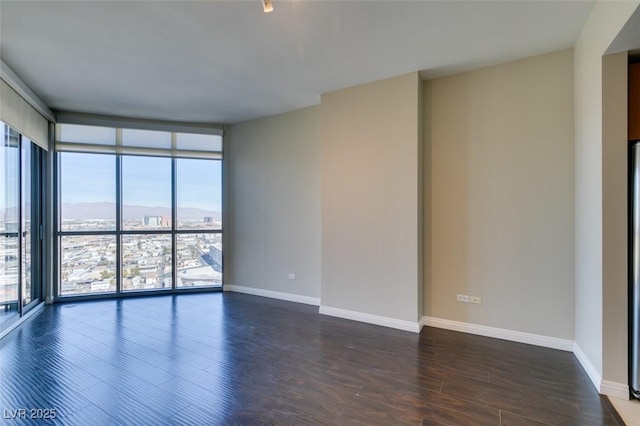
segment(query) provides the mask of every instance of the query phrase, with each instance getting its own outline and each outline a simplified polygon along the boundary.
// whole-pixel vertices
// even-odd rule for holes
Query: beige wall
[[[320,111],[318,106],[234,125],[227,130],[225,141],[225,203],[227,207],[225,218],[225,236],[229,240],[225,247],[225,284],[243,286],[316,298],[320,296],[320,143],[319,135]],[[289,280],[288,273],[296,273],[296,280]]]
[[[430,242],[425,263],[431,267],[426,271],[425,312],[428,316],[568,339],[573,339],[574,313],[573,95],[572,51],[565,50],[523,60],[429,81],[425,88],[425,141],[432,158],[426,164],[432,175],[425,180],[431,198],[426,200],[427,222],[425,240]],[[481,306],[456,302],[458,293],[483,297]]]
[[[422,177],[420,152],[419,115],[420,79],[417,72],[326,94],[321,97],[322,123],[322,286],[321,297],[323,306],[416,323],[420,318],[419,288],[422,284],[419,277],[421,244],[419,205],[419,188]]]
[[[603,350],[603,379],[624,384],[628,382],[628,316],[627,312],[628,270],[627,188],[628,170],[627,111],[627,80],[628,58],[627,52],[603,57],[603,141],[602,145],[603,191]]]
[[[433,130],[433,114],[432,83],[428,81],[423,82],[422,92],[423,90],[422,103],[423,125],[422,129],[423,135],[423,168],[424,172],[423,177],[423,209],[422,213],[424,218],[423,229],[424,240],[423,243],[423,286],[422,298],[423,306],[423,315],[428,316],[432,316],[432,301],[434,297],[432,281],[433,271],[432,258],[433,260],[433,232],[432,228],[433,222],[432,218],[433,212],[433,144],[432,140]]]
[[[638,2],[597,2],[577,41],[574,51],[575,164],[575,254],[576,294],[575,341],[588,360],[597,375],[603,376],[603,331],[609,334],[610,330],[603,330],[603,316],[610,313],[603,311],[603,239],[603,180],[608,182],[609,178],[603,179],[603,68],[602,56],[637,7]],[[616,310],[627,310],[625,306],[611,306]],[[607,269],[607,274],[613,273],[613,269]],[[618,164],[621,169],[625,164]],[[615,218],[614,214],[607,217]]]

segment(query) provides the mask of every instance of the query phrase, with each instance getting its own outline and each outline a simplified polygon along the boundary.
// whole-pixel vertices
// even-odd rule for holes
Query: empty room
[[[351,1],[305,0],[32,1],[0,0],[0,177],[0,406],[5,424],[120,425],[364,424],[369,425],[640,425],[640,42],[640,1]]]

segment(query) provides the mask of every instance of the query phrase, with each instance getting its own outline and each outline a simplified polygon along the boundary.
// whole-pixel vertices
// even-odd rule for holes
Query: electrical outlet
[[[459,302],[469,302],[469,296],[461,294],[457,294],[457,299],[455,299]]]
[[[472,303],[477,304],[481,304],[482,302],[482,301],[481,297],[477,296],[469,296],[469,302]]]
[[[291,280],[295,280],[296,278],[296,274],[294,273],[290,273],[289,272],[288,277]]]

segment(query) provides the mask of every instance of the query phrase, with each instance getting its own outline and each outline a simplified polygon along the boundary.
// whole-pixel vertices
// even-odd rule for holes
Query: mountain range
[[[63,219],[75,220],[88,219],[98,219],[115,220],[115,203],[109,202],[95,202],[93,203],[64,203],[62,206],[62,213]],[[155,207],[132,205],[125,205],[123,208],[123,220],[131,220],[140,219],[145,216],[171,216],[171,209],[166,207]],[[212,217],[214,221],[221,221],[221,212],[210,211],[198,208],[178,208],[178,215],[181,220],[201,220],[205,217]]]

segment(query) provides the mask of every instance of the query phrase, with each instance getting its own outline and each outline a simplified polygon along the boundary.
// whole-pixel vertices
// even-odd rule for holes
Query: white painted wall
[[[227,209],[225,217],[225,236],[229,243],[225,245],[225,285],[248,287],[256,289],[315,298],[320,298],[320,141],[319,137],[320,111],[318,106],[233,125],[225,133],[225,202]],[[295,281],[288,278],[288,273],[296,273]]]
[[[426,273],[425,310],[426,316],[572,340],[574,332],[573,77],[571,49],[425,82],[425,141],[431,156],[426,184],[430,199],[426,200],[427,220],[426,241],[430,241],[425,262],[430,268]],[[457,293],[482,297],[482,305],[475,305],[456,302]]]
[[[602,56],[638,6],[638,2],[597,2],[577,41],[574,51],[575,165],[575,253],[576,296],[575,339],[577,345],[584,354],[596,376],[592,378],[598,387],[603,370],[603,266],[603,94]],[[615,309],[625,310],[627,306],[619,306]]]
[[[322,122],[321,126],[322,152],[322,307],[339,309],[417,324],[421,316],[420,285],[420,258],[422,239],[420,224],[419,188],[422,177],[419,102],[421,82],[417,72],[393,78],[325,94],[321,98]]]

